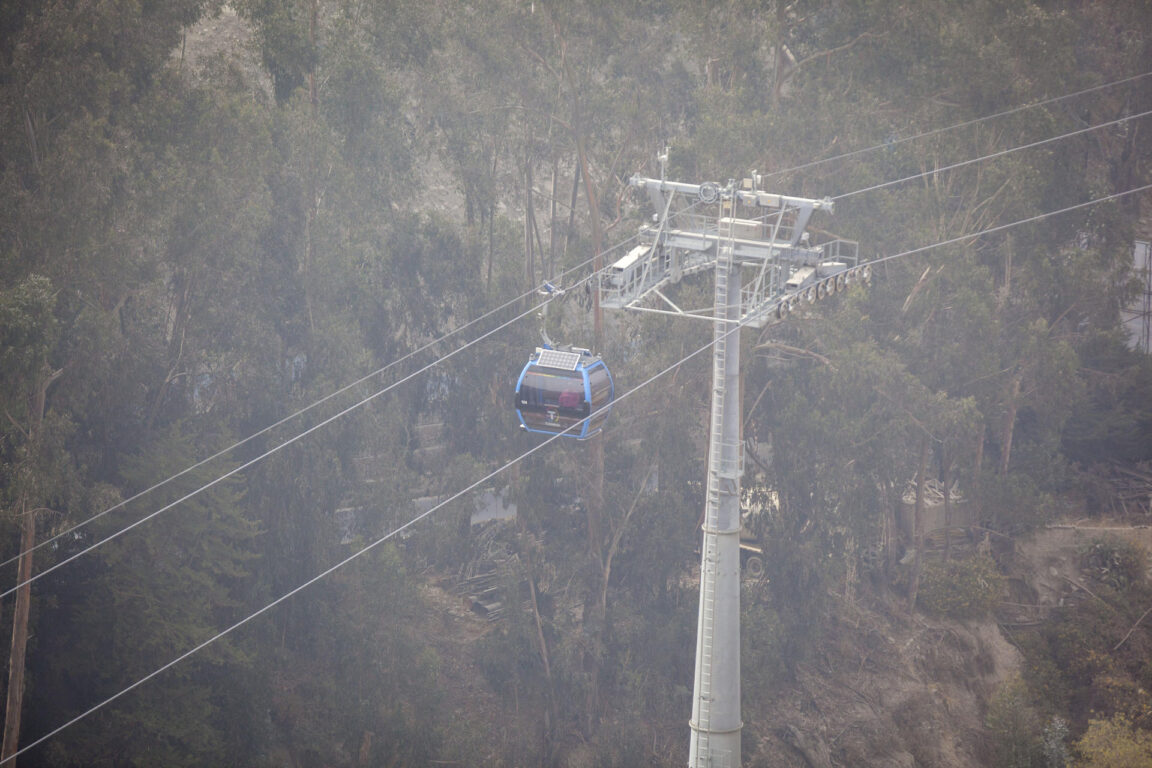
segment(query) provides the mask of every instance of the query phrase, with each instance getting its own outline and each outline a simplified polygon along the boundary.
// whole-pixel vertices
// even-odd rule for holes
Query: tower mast
[[[707,488],[701,552],[699,607],[689,765],[697,768],[739,766],[741,750],[740,679],[740,499],[741,455],[739,381],[740,360],[739,271],[735,267],[731,242],[719,243],[715,271],[711,421],[709,443]]]
[[[857,243],[836,239],[818,246],[811,245],[805,228],[813,211],[833,208],[830,200],[812,200],[762,192],[755,173],[739,182],[690,184],[666,181],[667,149],[661,156],[661,180],[634,176],[631,185],[646,190],[656,214],[653,224],[641,228],[638,245],[600,274],[601,307],[654,312],[710,321],[713,325],[711,411],[705,510],[702,537],[697,640],[688,765],[692,768],[734,768],[740,764],[742,720],[740,710],[740,483],[743,467],[739,389],[741,327],[758,327],[783,320],[794,308],[843,289],[851,280],[867,278],[868,267],[859,265]],[[714,270],[714,301],[711,313],[683,311],[661,291],[684,276]],[[673,200],[680,194],[696,200],[673,214]],[[696,208],[717,207],[716,217],[701,215]],[[662,303],[654,308],[646,303],[653,296]],[[737,217],[745,209],[753,212],[749,218]]]

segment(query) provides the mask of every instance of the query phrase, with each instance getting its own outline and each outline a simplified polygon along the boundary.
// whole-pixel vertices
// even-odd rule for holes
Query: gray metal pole
[[[734,263],[731,244],[720,243],[716,269],[713,376],[708,482],[701,559],[701,580],[689,766],[693,768],[732,768],[740,764],[742,723],[740,713],[740,561],[739,553],[741,452],[739,386],[740,342],[739,269]]]
[[[646,190],[656,214],[656,225],[642,228],[642,244],[600,276],[603,307],[639,309],[647,296],[658,295],[671,309],[649,311],[700,318],[702,314],[683,312],[660,291],[688,274],[715,268],[713,379],[707,493],[701,554],[698,629],[688,765],[692,768],[736,768],[741,760],[740,673],[740,480],[742,473],[741,419],[739,393],[741,300],[746,308],[745,323],[757,328],[784,317],[801,294],[812,300],[841,289],[848,280],[867,279],[867,271],[861,272],[856,242],[834,240],[815,248],[804,236],[807,223],[814,210],[833,210],[833,202],[761,192],[756,174],[739,182],[688,184],[665,179],[667,152],[661,155],[661,179],[633,176],[631,185]],[[668,215],[675,195],[695,196],[699,203],[721,207],[715,228],[690,216],[680,222]],[[740,264],[757,267],[761,272],[742,292]],[[769,214],[752,219],[736,219],[737,206],[765,209]]]

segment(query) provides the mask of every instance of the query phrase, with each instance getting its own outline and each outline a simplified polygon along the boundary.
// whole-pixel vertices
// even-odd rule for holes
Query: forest
[[[656,214],[627,179],[661,174],[691,184],[761,174],[769,192],[836,201],[835,214],[813,217],[814,233],[857,241],[873,279],[780,323],[742,332],[743,491],[761,571],[742,583],[743,766],[843,767],[1133,768],[1152,765],[1152,583],[1140,531],[1152,524],[1152,363],[1127,337],[1121,311],[1140,295],[1132,244],[1152,239],[1152,6],[1141,0],[192,0],[4,0],[0,17],[0,623],[8,631],[2,766],[681,766],[688,750],[711,387],[710,324],[636,312],[596,312],[582,290],[545,302],[543,282],[580,279]],[[550,336],[601,353],[621,395],[598,438],[548,442],[518,428],[511,392],[544,324]],[[1105,532],[1078,539],[1072,572],[1030,566],[1033,542],[1083,524]],[[700,275],[675,286],[681,306],[708,305],[712,279]],[[480,501],[516,511],[509,520],[475,522]],[[1065,590],[1046,601],[1033,584],[1045,574]],[[946,525],[923,524],[935,488]],[[1008,674],[990,649],[1015,659]]]

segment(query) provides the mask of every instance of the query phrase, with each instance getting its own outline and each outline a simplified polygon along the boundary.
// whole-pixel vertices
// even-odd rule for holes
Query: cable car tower
[[[737,768],[741,757],[740,668],[740,478],[744,474],[739,394],[740,330],[745,325],[757,327],[780,321],[800,306],[844,289],[850,282],[868,278],[869,267],[859,265],[857,243],[837,239],[813,246],[805,227],[814,211],[833,209],[833,201],[791,197],[759,191],[760,178],[754,173],[739,182],[690,184],[666,181],[667,150],[660,156],[661,179],[634,176],[629,184],[646,191],[655,211],[652,224],[640,229],[640,244],[600,274],[600,302],[602,307],[654,312],[707,320],[713,323],[713,364],[707,488],[701,555],[698,627],[688,766],[692,768]],[[662,291],[684,277],[708,270],[714,270],[714,306],[709,310],[683,310]],[[685,201],[679,209],[672,208],[678,197]],[[659,300],[658,306],[648,306],[652,296]]]

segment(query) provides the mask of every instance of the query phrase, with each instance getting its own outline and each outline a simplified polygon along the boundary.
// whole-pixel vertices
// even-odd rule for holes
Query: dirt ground
[[[841,600],[835,610],[835,627],[819,656],[820,663],[801,670],[794,685],[779,695],[765,724],[745,728],[746,753],[749,739],[756,741],[754,765],[787,768],[831,768],[835,766],[868,766],[872,768],[980,768],[990,761],[984,719],[988,701],[999,685],[1019,672],[1022,658],[1009,639],[1013,623],[1027,624],[1043,620],[1051,607],[1090,597],[1090,587],[1081,569],[1081,552],[1095,539],[1110,537],[1140,546],[1152,554],[1152,527],[1104,520],[1068,520],[1050,525],[1018,541],[1003,560],[1008,570],[1010,592],[996,620],[959,622],[911,616],[882,605],[850,605]]]
[[[981,732],[986,701],[999,684],[1019,670],[1020,656],[991,621],[968,623],[901,617],[899,610],[876,606],[868,608],[841,603],[835,608],[836,622],[814,663],[799,670],[795,684],[775,697],[776,703],[762,724],[745,729],[745,752],[755,743],[754,756],[748,765],[787,768],[830,768],[834,766],[979,768],[988,764]]]
[[[1122,522],[1096,519],[1082,519],[1055,523],[1018,542],[1016,548],[1019,577],[1025,580],[1033,592],[1035,601],[1040,606],[1060,606],[1073,595],[1086,593],[1090,589],[1080,571],[1079,553],[1092,542],[1098,539],[1113,538],[1142,547],[1147,553],[1152,553],[1152,526],[1127,524]]]

